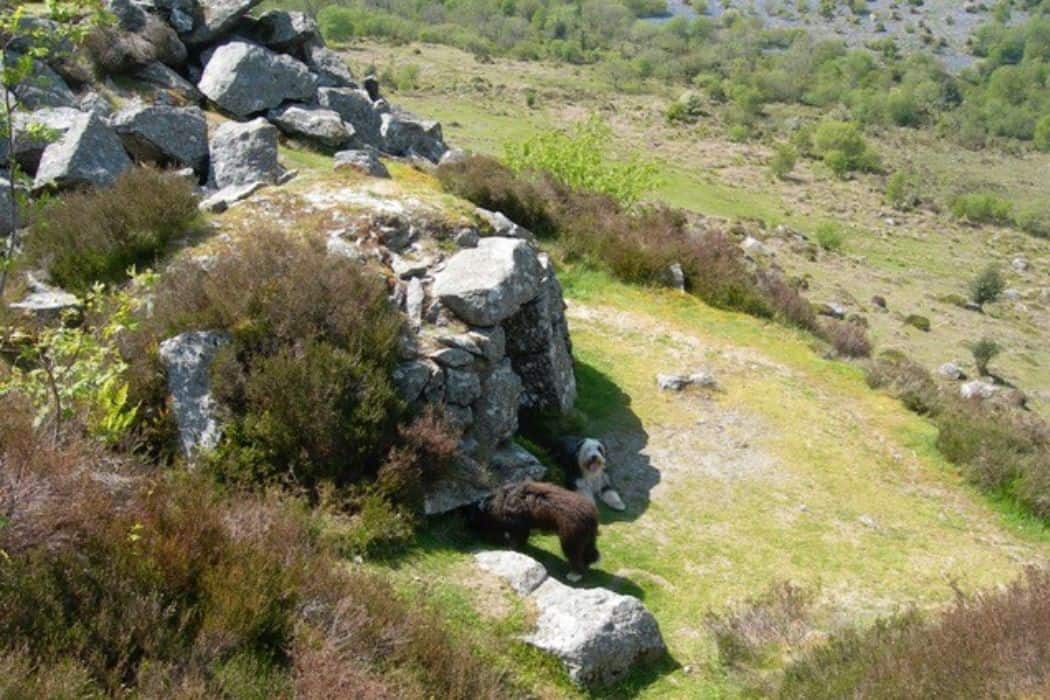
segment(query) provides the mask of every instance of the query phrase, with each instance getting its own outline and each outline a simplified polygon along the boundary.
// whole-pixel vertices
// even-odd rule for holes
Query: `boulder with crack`
[[[197,107],[182,108],[158,105],[154,106],[137,105],[123,109],[110,119],[110,123],[120,137],[127,151],[138,161],[166,165],[174,164],[190,167],[199,174],[204,172],[209,152],[207,121],[203,112]]]

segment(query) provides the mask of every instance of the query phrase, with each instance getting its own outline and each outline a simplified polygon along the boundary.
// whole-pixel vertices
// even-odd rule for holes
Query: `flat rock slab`
[[[491,237],[480,240],[477,247],[460,251],[449,260],[444,270],[437,274],[433,289],[436,296],[457,316],[469,324],[480,326],[496,325],[516,313],[522,305],[536,297],[540,290],[543,271],[535,251],[526,241],[501,237]]]
[[[623,680],[633,667],[639,664],[656,661],[667,652],[656,620],[639,599],[602,588],[574,588],[549,577],[542,564],[523,554],[512,551],[490,551],[476,554],[475,561],[478,567],[505,580],[520,595],[526,597],[535,604],[538,614],[535,631],[525,636],[524,641],[559,658],[575,683],[588,687],[607,686]]]
[[[184,455],[191,456],[199,450],[209,450],[217,446],[222,434],[217,414],[217,405],[210,392],[209,372],[211,363],[219,349],[229,341],[224,333],[209,331],[184,333],[166,340],[160,345],[159,354],[167,373],[168,388],[172,398],[173,410],[179,429],[179,441]]]

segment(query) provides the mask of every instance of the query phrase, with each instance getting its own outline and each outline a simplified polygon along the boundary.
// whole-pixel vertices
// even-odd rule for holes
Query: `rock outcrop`
[[[318,80],[304,64],[287,55],[275,53],[263,47],[243,41],[232,41],[218,47],[212,54],[206,65],[198,87],[203,94],[221,108],[239,118],[245,118],[278,107],[287,100],[309,102],[317,95]]]
[[[110,119],[110,123],[120,137],[126,150],[139,162],[149,162],[164,166],[171,165],[191,167],[199,174],[204,173],[209,153],[207,121],[202,111],[195,107],[181,108],[161,105],[151,106],[137,105],[120,111]]]
[[[199,451],[213,449],[219,442],[222,432],[217,413],[218,407],[210,393],[209,370],[216,353],[227,341],[225,334],[214,332],[188,332],[168,339],[160,345],[159,354],[166,371],[169,391],[171,395],[174,414],[179,427],[180,447],[185,455],[190,456]]]
[[[667,652],[656,620],[638,599],[601,588],[580,589],[568,586],[549,576],[541,564],[525,555],[510,550],[477,553],[474,560],[480,568],[505,580],[516,593],[527,598],[538,609],[535,630],[525,636],[524,641],[557,657],[564,665],[573,681],[585,687],[606,686],[620,681],[637,665],[656,661]]]

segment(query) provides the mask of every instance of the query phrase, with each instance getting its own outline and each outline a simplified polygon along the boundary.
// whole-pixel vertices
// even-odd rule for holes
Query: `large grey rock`
[[[215,130],[210,142],[211,174],[210,181],[218,189],[236,185],[246,185],[257,182],[276,183],[282,174],[278,159],[278,130],[263,118],[258,118],[250,122],[226,122]]]
[[[218,350],[228,342],[227,335],[217,332],[187,332],[164,341],[159,348],[160,359],[166,370],[168,386],[172,399],[173,410],[179,429],[179,442],[184,454],[190,456],[201,450],[210,450],[217,446],[222,434],[217,414],[218,406],[210,392],[209,379],[210,366]]]
[[[110,123],[121,138],[126,150],[138,161],[169,165],[174,164],[191,167],[200,174],[204,172],[209,154],[208,127],[204,113],[197,107],[182,108],[165,106],[147,106],[137,105],[120,111],[110,119]]]
[[[446,268],[436,275],[432,292],[455,314],[471,325],[490,326],[499,323],[516,313],[522,305],[536,297],[540,290],[543,271],[535,252],[525,241],[507,238],[492,237],[481,240],[476,248],[461,250],[448,260]]]
[[[183,39],[187,44],[197,46],[210,43],[232,30],[246,13],[263,0],[198,0],[197,15],[194,19],[194,29],[187,33],[183,34]],[[187,14],[183,8],[179,11]]]
[[[382,123],[381,115],[376,112],[368,95],[364,90],[349,88],[329,88],[323,87],[318,90],[317,98],[319,104],[338,113],[344,120],[353,126],[358,137],[363,143],[378,148],[382,145],[381,127]]]
[[[170,67],[158,61],[153,61],[134,73],[133,78],[166,93],[165,99],[184,104],[198,104],[202,99],[202,95],[195,85],[187,80]],[[159,95],[154,98],[159,101]]]
[[[350,145],[354,140],[354,128],[342,120],[339,114],[332,110],[317,106],[289,104],[268,112],[268,119],[287,135],[304,139],[329,150],[336,150]]]
[[[392,377],[394,384],[400,395],[406,402],[411,403],[419,399],[430,378],[433,368],[432,363],[421,361],[413,361],[398,365],[394,371]]]
[[[481,396],[472,406],[475,420],[472,433],[479,444],[482,456],[510,438],[518,431],[518,413],[522,388],[521,380],[513,370],[509,359],[504,359],[492,373],[482,379]]]
[[[490,453],[487,467],[469,457],[463,456],[451,475],[431,486],[425,497],[425,514],[430,515],[439,515],[475,502],[489,495],[495,487],[508,483],[515,483],[528,479],[542,479],[547,469],[532,455],[512,442]]]
[[[515,551],[488,551],[475,554],[474,559],[479,568],[505,580],[517,594],[524,596],[529,595],[547,579],[547,572],[544,566],[533,558]]]
[[[81,185],[110,185],[123,172],[133,165],[115,132],[96,115],[80,113],[70,121],[68,130],[61,138],[47,146],[42,155],[34,183],[34,189],[59,188]]]
[[[523,407],[568,412],[574,404],[577,393],[570,339],[562,290],[547,256],[542,254],[539,258],[543,274],[540,292],[535,299],[523,305],[519,311],[504,322],[507,341],[507,353],[511,358],[515,372],[521,377],[524,389],[520,400]]]
[[[28,79],[16,86],[12,91],[17,99],[18,106],[26,110],[36,110],[49,107],[77,107],[77,97],[62,78],[56,72],[43,62],[34,60],[32,64],[32,71]],[[0,68],[4,64],[0,60]]]
[[[380,161],[376,152],[371,149],[360,149],[337,152],[334,157],[334,169],[339,170],[350,169],[372,177],[383,178],[390,178],[390,173],[386,166]]]
[[[356,86],[352,73],[344,60],[339,54],[325,46],[319,41],[306,43],[303,49],[303,56],[306,63],[318,76],[320,85],[327,87],[344,87],[351,88]]]
[[[990,382],[977,379],[961,384],[960,391],[961,398],[970,399],[982,400],[992,398],[997,392],[999,388]]]
[[[317,23],[305,13],[274,10],[265,13],[251,23],[246,33],[249,38],[275,51],[286,53],[295,53],[307,44],[321,41]]]
[[[73,108],[60,107],[58,108],[44,108],[31,112],[17,112],[14,116],[13,123],[15,135],[14,155],[21,168],[28,174],[33,175],[37,172],[42,155],[47,146],[62,137],[83,113]],[[0,159],[6,160],[9,150],[7,140],[0,143]],[[38,138],[30,135],[31,130],[43,129],[46,133]]]
[[[512,221],[502,213],[488,210],[480,207],[475,208],[475,214],[489,225],[496,236],[512,238],[532,239],[533,235],[530,231]]]
[[[444,144],[441,126],[438,122],[421,119],[404,112],[396,113],[382,113],[381,134],[384,150],[394,155],[403,156],[418,156],[435,163],[439,162],[448,147]]]
[[[208,61],[198,85],[199,90],[222,109],[238,117],[245,117],[277,107],[286,101],[311,101],[317,93],[317,78],[300,62],[289,56],[275,53],[263,47],[242,41],[232,41],[217,47]]]
[[[571,587],[549,577],[529,595],[539,612],[535,631],[525,637],[527,643],[557,656],[565,666],[571,679],[578,684],[589,687],[605,686],[621,681],[635,665],[654,662],[667,652],[656,620],[638,599],[601,588],[580,589]]]

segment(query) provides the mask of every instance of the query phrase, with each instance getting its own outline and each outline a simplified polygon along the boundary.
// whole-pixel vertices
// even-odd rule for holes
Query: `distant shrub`
[[[999,344],[993,340],[988,338],[983,338],[971,346],[971,352],[974,358],[979,373],[983,376],[988,375],[988,366],[991,361],[1000,354],[1001,348]]]
[[[993,264],[987,267],[970,282],[969,289],[971,300],[980,306],[997,300],[1005,287],[1005,282],[997,266]]]
[[[1043,204],[1041,205],[1031,205],[1018,211],[1015,217],[1015,223],[1018,228],[1038,238],[1050,238],[1050,206]]]
[[[875,172],[880,169],[880,158],[869,146],[863,136],[858,125],[851,122],[828,120],[819,124],[813,134],[812,138],[813,150],[838,177],[853,171],[864,171]]]
[[[655,165],[637,160],[614,160],[608,150],[613,136],[611,128],[596,115],[588,120],[577,124],[569,131],[548,131],[518,143],[507,144],[504,160],[517,172],[530,171],[544,172],[571,187],[583,189],[608,195],[627,207],[635,205],[657,185],[657,170]]]
[[[540,237],[552,236],[555,232],[554,224],[543,189],[537,182],[537,178],[518,174],[497,160],[483,155],[473,155],[465,160],[441,166],[436,173],[445,190],[486,209],[502,212],[514,222],[527,228]]]
[[[901,353],[893,351],[885,351],[868,365],[866,373],[867,383],[873,388],[884,388],[896,397],[910,410],[920,415],[937,414],[940,410],[941,402],[940,391],[930,372]]]
[[[317,16],[319,28],[326,41],[331,42],[346,42],[355,37],[355,22],[356,14],[351,8],[335,5],[330,5],[321,9]]]
[[[974,223],[982,223],[1002,225],[1009,225],[1012,220],[1013,207],[1008,201],[997,195],[985,192],[976,192],[957,196],[951,201],[950,208],[954,217]]]
[[[682,95],[676,100],[669,105],[665,113],[665,117],[669,123],[694,123],[701,115],[703,111],[703,103],[702,98],[699,93],[692,91],[688,91]]]
[[[885,196],[887,204],[900,211],[908,211],[917,207],[921,202],[921,183],[917,174],[905,171],[896,171],[887,181]]]
[[[775,145],[774,152],[769,165],[771,173],[778,179],[783,180],[787,178],[793,170],[797,161],[798,154],[794,146],[788,143]]]
[[[214,394],[231,414],[226,439],[215,456],[214,467],[226,478],[249,481],[288,478],[308,487],[326,479],[345,484],[375,471],[393,438],[399,404],[390,376],[401,326],[400,316],[387,299],[385,284],[351,261],[326,254],[323,243],[263,228],[244,241],[221,244],[210,266],[186,259],[170,267],[155,290],[154,314],[143,330],[159,340],[182,331],[205,328],[228,331],[232,341],[218,353],[212,367]]]
[[[1034,132],[1034,144],[1037,149],[1046,152],[1050,152],[1050,115],[1045,115],[1037,122]]]
[[[814,333],[820,333],[821,327],[817,320],[816,314],[811,304],[795,287],[788,284],[778,272],[771,270],[761,270],[758,276],[759,286],[777,318],[783,322]]]
[[[872,347],[865,328],[858,324],[846,321],[841,321],[829,319],[822,323],[819,335],[828,341],[839,355],[850,358],[860,358],[870,356]]]
[[[924,332],[929,332],[931,328],[931,324],[929,318],[916,314],[910,314],[905,318],[904,323],[917,329]]]
[[[821,223],[814,231],[814,235],[819,246],[825,250],[830,251],[838,251],[842,249],[844,242],[844,235],[841,228],[835,223],[830,221]]]
[[[960,594],[947,609],[928,618],[913,610],[882,621],[863,631],[849,629],[835,633],[826,643],[806,652],[788,666],[778,696],[784,698],[1011,697],[1043,694],[1050,671],[1050,571],[1033,567],[1009,586],[971,595]]]
[[[729,140],[735,143],[743,143],[749,140],[751,136],[751,130],[749,126],[745,124],[731,124],[728,130],[727,136]]]
[[[150,266],[173,239],[193,232],[200,222],[194,186],[185,179],[148,168],[136,168],[120,176],[112,187],[68,194],[50,201],[30,222],[32,233],[26,240],[26,255],[32,264],[47,268],[56,283],[71,290],[84,292],[96,281],[110,282],[123,280],[130,266]]]

